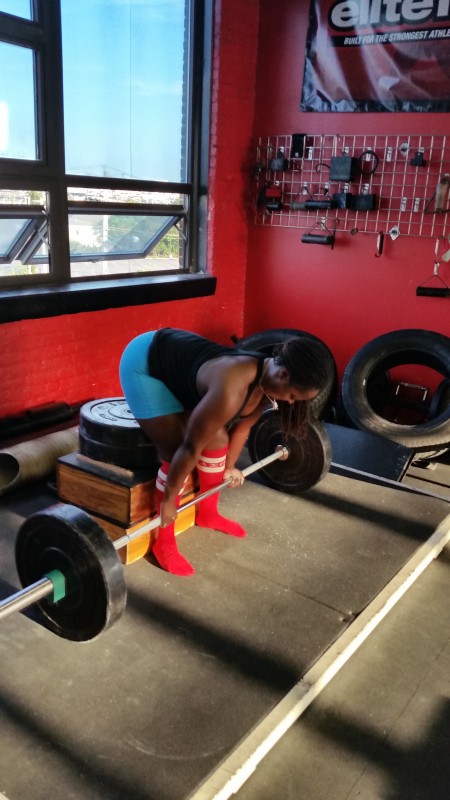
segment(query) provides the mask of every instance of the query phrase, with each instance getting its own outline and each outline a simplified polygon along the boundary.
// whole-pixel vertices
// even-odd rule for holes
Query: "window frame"
[[[190,77],[187,103],[190,108],[189,129],[188,175],[192,180],[178,183],[65,174],[64,165],[64,143],[61,20],[59,1],[33,0],[35,22],[0,13],[0,41],[32,48],[36,52],[35,111],[37,141],[41,143],[37,161],[0,158],[0,189],[46,191],[49,199],[49,212],[52,258],[52,272],[37,276],[6,276],[0,278],[0,321],[51,316],[57,313],[75,313],[79,311],[115,307],[214,294],[216,282],[206,271],[207,180],[208,175],[212,0],[190,0]],[[182,205],[159,204],[140,204],[140,209],[182,219],[185,227],[186,255],[184,264],[180,271],[161,272],[111,277],[74,277],[70,276],[69,213],[84,206],[83,214],[90,205],[93,214],[98,214],[101,208],[114,208],[128,214],[136,213],[136,204],[78,203],[67,200],[68,189],[76,187],[163,193],[175,192],[186,199]]]

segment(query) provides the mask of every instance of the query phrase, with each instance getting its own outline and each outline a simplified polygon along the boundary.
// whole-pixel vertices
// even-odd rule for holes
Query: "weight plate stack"
[[[96,400],[85,404],[80,410],[79,425],[79,444],[81,453],[95,460],[101,461],[128,468],[147,467],[152,467],[160,464],[157,452],[155,447],[146,436],[133,416],[124,398],[116,397]]]

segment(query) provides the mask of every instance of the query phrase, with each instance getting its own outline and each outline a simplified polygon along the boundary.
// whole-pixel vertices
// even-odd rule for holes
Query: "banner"
[[[333,111],[448,112],[450,108],[450,0],[311,0],[301,107],[303,111]]]

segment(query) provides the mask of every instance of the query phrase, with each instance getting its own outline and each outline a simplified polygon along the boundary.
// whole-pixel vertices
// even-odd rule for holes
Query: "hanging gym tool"
[[[450,187],[450,175],[447,173],[443,173],[440,177],[435,190],[430,199],[426,204],[424,209],[424,213],[443,214],[449,213],[450,209],[447,207]],[[432,203],[434,199],[434,206],[433,210],[429,210]]]
[[[447,202],[449,191],[450,182],[450,178],[448,174],[444,174],[446,175],[442,175],[438,183],[435,195],[435,209],[434,209],[436,213],[441,213],[447,210]]]
[[[439,270],[440,262],[438,258],[439,240],[437,238],[435,248],[435,256],[433,273],[429,278],[416,288],[416,296],[441,297],[450,297],[450,288],[439,274]]]
[[[375,257],[379,257],[381,256],[383,252],[384,242],[384,234],[383,232],[379,232],[377,236],[377,241],[376,248]]]
[[[333,250],[335,239],[335,230],[331,230],[327,227],[325,218],[320,221],[316,221],[316,222],[309,231],[302,235],[301,240],[303,243],[323,245],[329,245]],[[322,233],[316,233],[312,232],[317,228],[323,231]]]

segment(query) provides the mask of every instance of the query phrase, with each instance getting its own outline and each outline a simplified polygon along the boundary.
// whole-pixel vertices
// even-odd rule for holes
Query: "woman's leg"
[[[137,337],[125,349],[120,364],[120,378],[125,397],[132,413],[146,435],[156,448],[161,463],[156,482],[156,497],[158,514],[164,493],[165,483],[170,466],[171,459],[183,440],[186,417],[186,413],[179,402],[162,382],[150,376],[148,370],[148,350],[154,333],[150,332]],[[175,538],[174,524],[160,528],[151,550],[161,567],[169,572],[180,575],[190,575],[195,571],[187,560],[179,553]]]
[[[181,576],[187,576],[193,574],[195,570],[187,559],[179,552],[175,536],[175,522],[164,527],[160,527],[152,547],[152,552],[158,562],[163,569],[173,574]],[[170,465],[169,463],[164,461],[161,465],[158,474],[156,482],[156,495],[159,508],[163,499],[165,486]],[[180,502],[184,487],[183,487],[178,495],[176,506]]]
[[[156,482],[156,496],[158,514],[164,495],[164,491],[170,466],[171,458],[182,442],[185,423],[185,414],[175,414],[151,419],[137,420],[144,432],[156,447],[162,463],[159,469]],[[152,547],[152,552],[161,567],[170,573],[182,576],[187,576],[193,574],[195,570],[190,563],[179,551],[175,535],[175,523],[160,528]],[[181,488],[177,500],[177,507],[180,502],[184,487]]]
[[[244,537],[246,533],[245,529],[238,523],[219,514],[218,510],[219,492],[211,495],[197,505],[196,518],[196,525],[220,531],[238,537]],[[225,463],[228,445],[215,449],[209,449],[203,451],[197,465],[200,493],[206,491],[222,482],[225,469]]]
[[[171,461],[172,457],[183,441],[186,421],[186,412],[178,414],[170,414],[149,419],[137,419],[141,428],[152,443],[155,446],[161,461]]]

